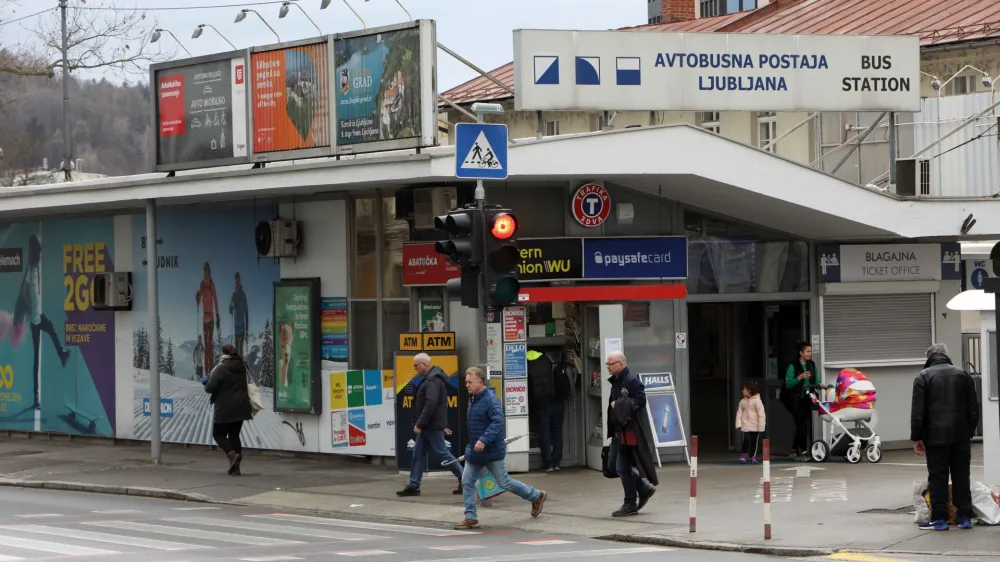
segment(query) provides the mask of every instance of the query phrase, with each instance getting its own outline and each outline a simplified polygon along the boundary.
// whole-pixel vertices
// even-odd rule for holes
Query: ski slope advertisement
[[[113,271],[114,219],[76,219],[67,221],[28,222],[0,225],[0,409],[0,429],[113,436],[115,424],[114,312],[93,310],[91,286],[95,274]]]
[[[161,391],[162,439],[166,442],[211,445],[213,410],[200,379],[219,362],[223,345],[234,344],[260,389],[265,409],[243,428],[242,436],[246,447],[283,450],[288,440],[303,439],[296,427],[284,428],[284,419],[273,411],[274,375],[274,345],[272,325],[273,284],[280,279],[280,265],[273,260],[257,260],[252,228],[264,211],[248,206],[190,211],[162,211],[157,214],[160,327],[148,326],[148,308],[145,216],[136,214],[133,219],[133,349],[134,387],[133,410],[135,439],[150,439],[150,353],[158,353]],[[159,329],[160,349],[150,350],[150,330]]]

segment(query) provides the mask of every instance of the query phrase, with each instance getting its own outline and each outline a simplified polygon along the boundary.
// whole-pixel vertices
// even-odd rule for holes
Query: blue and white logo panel
[[[601,79],[600,57],[596,56],[577,56],[575,68],[576,72],[576,85],[600,85]]]
[[[641,86],[641,61],[640,57],[617,57],[616,62],[616,74],[617,84],[623,86]]]
[[[559,57],[550,55],[536,55],[534,58],[534,83],[537,85],[559,85]]]
[[[687,275],[687,239],[683,236],[659,237],[584,238],[584,279],[627,279],[631,280],[644,279],[685,279]]]

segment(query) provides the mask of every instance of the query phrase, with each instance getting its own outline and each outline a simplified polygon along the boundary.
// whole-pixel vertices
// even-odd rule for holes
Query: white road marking
[[[173,510],[182,511],[193,511],[214,510],[218,510],[222,508],[218,507],[182,507],[180,508],[172,508]],[[250,560],[249,558],[245,560]]]
[[[0,534],[0,544],[6,546],[59,554],[74,555],[98,555],[121,554],[117,551],[100,549],[62,544],[45,541],[41,541]]]
[[[4,555],[0,555],[0,562],[12,562],[16,561],[25,560],[24,558]]]
[[[241,517],[257,518],[334,526],[375,530],[440,537],[481,534],[474,531],[449,531],[437,529],[416,527],[379,523],[316,517],[280,513],[278,514],[267,514],[245,515]]]
[[[257,523],[248,521],[232,521],[220,520],[204,517],[188,517],[184,518],[171,518],[165,520],[188,524],[217,526],[230,528],[252,530],[267,532],[349,541],[377,539],[384,539],[389,537],[373,535],[337,532],[301,527],[292,527],[277,525]]]
[[[99,522],[84,522],[85,525],[122,529],[178,536],[189,538],[198,538],[232,543],[262,546],[294,544],[302,544],[298,541],[261,537],[209,531],[199,529],[183,528],[124,521],[101,521]]]
[[[430,550],[443,551],[453,551],[464,550],[481,549],[486,547],[480,545],[450,545],[446,546],[431,546],[425,547]]]
[[[816,479],[811,481],[811,489],[810,502],[821,502],[848,501],[847,481],[844,479]]]
[[[135,546],[159,550],[182,550],[202,548],[194,545],[128,536],[78,530],[37,525],[15,525],[0,528],[22,532],[59,536],[99,542],[104,542],[121,545]]]
[[[650,547],[638,547],[634,548],[582,551],[556,552],[545,553],[546,560],[558,558],[599,557],[648,553],[661,553],[675,550],[670,548]],[[525,556],[522,554],[507,555],[490,557],[472,558],[462,559],[466,562],[516,562],[524,560]],[[423,561],[421,562],[454,562],[455,559],[446,559]]]
[[[771,503],[786,503],[791,501],[795,482],[795,477],[771,477]],[[763,504],[763,481],[760,480],[755,494],[754,503]]]
[[[558,539],[543,539],[539,540],[535,540],[521,541],[514,543],[517,544],[533,546],[547,546],[552,545],[575,544],[575,541],[570,541]]]
[[[250,562],[275,562],[293,560],[303,560],[303,558],[291,556],[266,556],[262,557],[257,557],[239,558],[239,560]]]
[[[102,510],[92,511],[92,513],[99,514],[121,514],[136,513],[140,512],[137,510],[123,509],[121,510]]]
[[[366,556],[382,555],[395,554],[391,551],[379,550],[368,550],[366,551],[359,551],[337,552],[333,554],[341,556],[355,557]]]
[[[37,514],[30,514],[14,515],[17,517],[26,519],[41,518],[45,518],[62,517],[62,514],[46,513],[41,513]]]

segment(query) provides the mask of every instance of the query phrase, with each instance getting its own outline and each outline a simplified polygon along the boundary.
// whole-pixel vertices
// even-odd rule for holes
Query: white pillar
[[[990,356],[995,352],[990,344],[989,332],[996,331],[996,312],[984,310],[980,312],[981,324],[981,369],[983,374],[982,385],[983,447],[985,485],[996,488],[1000,487],[1000,403],[990,400],[991,379],[1000,375],[992,371]]]

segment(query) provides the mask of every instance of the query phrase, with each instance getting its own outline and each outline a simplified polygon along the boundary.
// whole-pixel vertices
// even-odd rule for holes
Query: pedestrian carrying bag
[[[260,391],[257,385],[253,381],[248,368],[246,369],[247,379],[247,388],[251,406],[251,412],[253,417],[260,411],[264,409],[264,405],[262,401]]]

